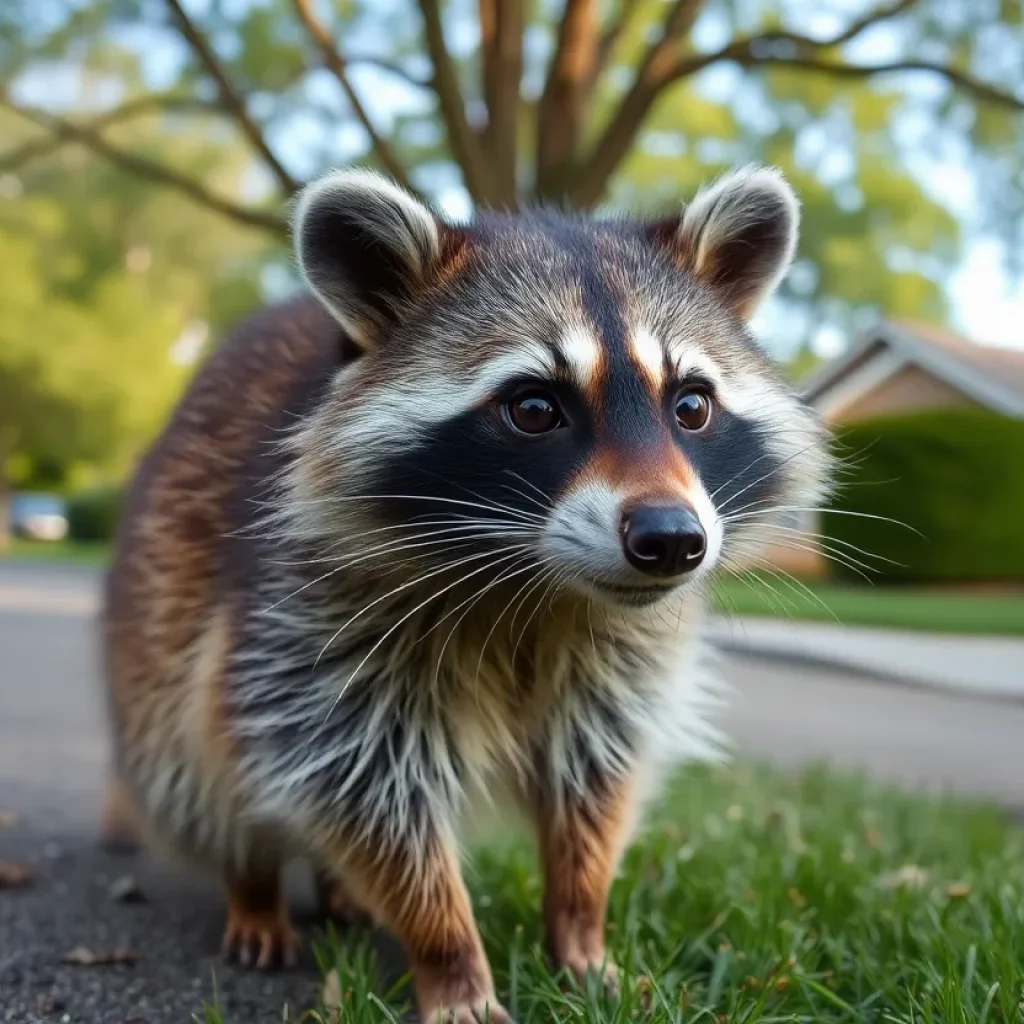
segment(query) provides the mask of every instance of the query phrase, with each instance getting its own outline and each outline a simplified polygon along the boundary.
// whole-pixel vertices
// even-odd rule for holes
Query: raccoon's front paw
[[[617,993],[619,989],[618,968],[607,955],[601,930],[590,926],[582,926],[572,918],[561,918],[556,921],[556,925],[550,938],[551,953],[556,969],[565,969],[579,985],[584,985],[588,977],[600,977],[607,992]]]
[[[267,912],[256,912],[233,905],[229,908],[222,944],[222,954],[226,960],[247,968],[252,966],[264,970],[276,966],[295,967],[298,957],[298,939],[289,922],[287,913],[284,909]]]
[[[513,1017],[491,996],[485,998],[461,1003],[451,1007],[440,1007],[422,1014],[423,1024],[514,1024]]]
[[[582,954],[569,956],[556,966],[565,968],[580,986],[585,986],[588,977],[595,977],[600,978],[604,988],[609,994],[617,994],[619,990],[619,979],[618,970],[615,963],[605,957],[601,958],[589,958]]]

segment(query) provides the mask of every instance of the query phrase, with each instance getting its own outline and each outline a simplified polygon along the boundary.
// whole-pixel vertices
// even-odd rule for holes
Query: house
[[[870,418],[941,408],[977,408],[1016,418],[1024,418],[1024,350],[979,345],[940,327],[920,323],[884,322],[861,335],[845,353],[817,368],[801,385],[801,394],[832,429]],[[800,542],[813,550],[795,551],[791,548],[776,548],[769,552],[769,563],[802,575],[819,575],[827,567],[815,544],[805,537]],[[810,513],[793,516],[792,526],[816,535],[818,519]]]
[[[833,426],[876,417],[944,407],[976,407],[1017,418],[1024,418],[1024,351],[975,344],[939,326],[888,322],[867,332],[844,354],[819,368],[801,386],[803,397]]]

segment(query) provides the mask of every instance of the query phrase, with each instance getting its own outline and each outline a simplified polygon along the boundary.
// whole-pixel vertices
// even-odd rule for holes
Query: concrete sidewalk
[[[720,649],[746,655],[851,670],[861,674],[887,680],[969,693],[975,696],[1024,701],[1024,637],[967,636],[787,621],[764,618],[744,618],[736,620],[713,619],[710,626],[711,639]]]

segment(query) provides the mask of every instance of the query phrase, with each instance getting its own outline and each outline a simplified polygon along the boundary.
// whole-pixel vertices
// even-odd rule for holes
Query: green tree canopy
[[[172,190],[156,189],[79,149],[61,149],[14,172],[0,174],[0,366],[0,492],[9,484],[70,482],[87,469],[124,473],[141,443],[155,433],[177,395],[208,332],[234,318],[259,300],[259,273],[268,240],[226,219],[211,218],[209,211]],[[174,129],[174,152],[192,168],[231,188],[247,162],[237,147],[227,147],[192,121]],[[159,154],[170,147],[169,128],[138,120],[116,132],[120,143]],[[12,114],[0,112],[0,133],[21,147],[37,141]]]

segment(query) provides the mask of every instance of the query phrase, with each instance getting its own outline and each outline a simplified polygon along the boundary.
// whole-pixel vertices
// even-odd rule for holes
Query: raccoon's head
[[[361,171],[336,172],[306,188],[294,215],[297,259],[310,287],[365,353],[340,373],[334,392],[297,437],[298,460],[293,482],[310,513],[311,532],[341,541],[359,536],[364,568],[399,559],[438,587],[452,580],[548,579],[561,589],[620,604],[648,604],[698,580],[771,538],[770,516],[820,501],[828,466],[824,430],[778,377],[753,340],[746,322],[784,274],[797,244],[798,204],[790,188],[774,169],[748,169],[723,177],[674,216],[654,221],[590,220],[551,211],[482,215],[470,226],[450,225],[379,175]]]

